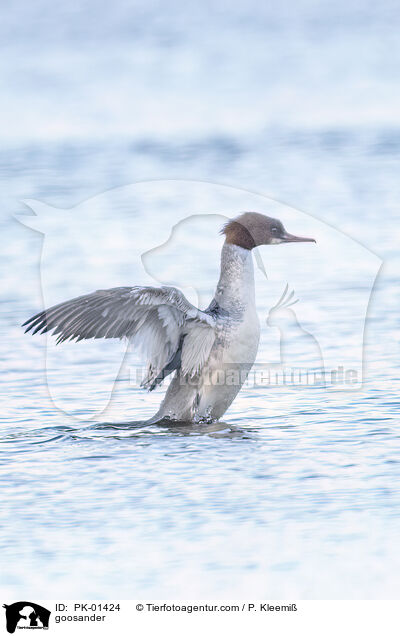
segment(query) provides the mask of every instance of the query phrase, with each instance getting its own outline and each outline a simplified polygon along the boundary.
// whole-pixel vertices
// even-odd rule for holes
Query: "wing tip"
[[[28,319],[23,323],[22,323],[21,327],[25,327],[26,325],[25,333],[34,327],[36,323],[41,324],[44,319],[45,324],[47,322],[46,317],[47,319],[46,313],[45,311],[41,311]]]

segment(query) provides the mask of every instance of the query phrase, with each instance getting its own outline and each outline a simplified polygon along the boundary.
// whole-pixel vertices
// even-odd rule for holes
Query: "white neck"
[[[250,304],[255,306],[255,288],[253,263],[251,251],[235,245],[224,243],[221,254],[221,266],[220,277],[214,297],[215,300],[222,309],[228,310],[245,310]]]

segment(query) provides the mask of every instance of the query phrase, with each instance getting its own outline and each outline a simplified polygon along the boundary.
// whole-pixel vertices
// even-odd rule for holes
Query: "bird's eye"
[[[274,234],[275,233],[278,231],[278,228],[276,227],[272,227],[271,230]]]

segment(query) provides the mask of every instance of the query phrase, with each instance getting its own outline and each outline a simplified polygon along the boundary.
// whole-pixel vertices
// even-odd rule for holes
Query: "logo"
[[[263,317],[257,359],[248,378],[250,384],[262,388],[291,386],[300,389],[325,386],[336,391],[361,389],[363,380],[364,335],[371,293],[382,261],[372,252],[339,229],[284,204],[247,191],[205,182],[167,180],[136,183],[102,193],[69,209],[58,210],[40,201],[24,200],[34,215],[16,215],[22,224],[42,234],[40,273],[45,308],[95,290],[119,287],[125,280],[134,285],[177,287],[195,307],[207,307],[212,300],[220,273],[220,254],[224,238],[220,234],[221,226],[244,210],[252,210],[282,220],[289,231],[316,238],[317,244],[309,249],[299,245],[254,248],[257,312]],[[60,368],[91,393],[90,417],[119,417],[119,408],[112,398],[118,387],[117,378],[137,389],[148,376],[149,369],[137,359],[138,345],[143,345],[151,366],[165,354],[158,343],[165,344],[165,316],[158,318],[154,309],[154,323],[138,318],[141,331],[131,353],[126,344],[99,340],[78,344],[66,341],[59,348],[55,338],[48,337],[43,371],[49,396],[56,407],[73,417],[87,419],[88,413],[81,391],[72,402],[68,391],[60,390],[57,372]],[[242,386],[243,380],[233,368],[226,373],[210,377],[210,383]],[[238,346],[231,363],[251,367],[253,363],[253,348]],[[93,360],[101,360],[105,346],[110,353],[104,374],[99,378],[97,362],[88,362],[88,350],[93,351]],[[94,332],[95,316],[85,314],[82,324]],[[105,327],[108,312],[107,308],[98,318]],[[43,309],[32,299],[32,313]]]
[[[21,629],[48,629],[49,619],[51,612],[45,608],[35,603],[31,602],[22,601],[8,605],[4,604],[3,606],[6,611],[6,627],[8,632],[12,634],[15,632],[16,628]]]

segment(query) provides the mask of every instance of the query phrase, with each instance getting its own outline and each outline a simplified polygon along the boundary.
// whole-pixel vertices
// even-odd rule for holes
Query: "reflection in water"
[[[113,431],[130,432],[135,431],[135,436],[144,435],[164,435],[166,434],[180,436],[200,436],[205,435],[232,438],[240,438],[244,439],[249,437],[249,429],[242,429],[221,421],[213,422],[196,423],[181,421],[176,421],[166,418],[155,423],[150,423],[147,421],[111,423],[107,422],[94,424],[84,430],[86,431],[90,430],[97,431]]]

